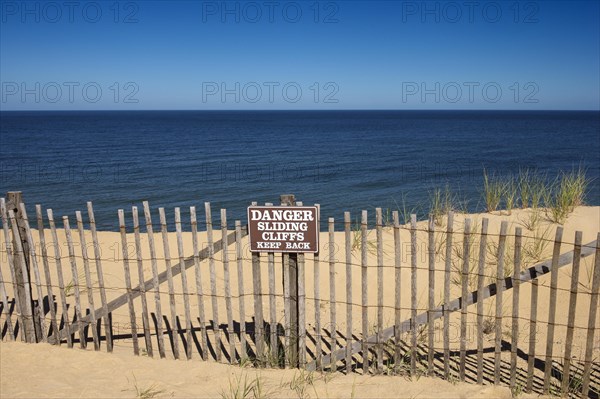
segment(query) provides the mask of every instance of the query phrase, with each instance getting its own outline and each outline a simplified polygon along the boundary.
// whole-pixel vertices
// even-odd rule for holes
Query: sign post
[[[299,337],[298,308],[298,253],[317,253],[319,249],[318,240],[319,236],[318,215],[318,208],[314,206],[296,206],[295,196],[291,194],[280,196],[281,206],[248,206],[248,228],[250,240],[250,250],[253,255],[253,260],[258,257],[260,252],[279,252],[289,257],[290,317],[290,366],[299,367],[298,347]],[[282,261],[284,268],[286,263]]]

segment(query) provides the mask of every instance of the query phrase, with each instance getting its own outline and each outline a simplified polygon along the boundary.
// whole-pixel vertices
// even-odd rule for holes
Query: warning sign
[[[248,223],[250,242],[250,252],[279,252],[302,253],[318,253],[318,215],[317,207],[299,206],[249,206],[248,211]]]

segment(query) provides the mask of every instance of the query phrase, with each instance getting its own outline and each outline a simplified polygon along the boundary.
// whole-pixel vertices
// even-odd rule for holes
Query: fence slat
[[[347,311],[346,318],[346,340],[347,344],[346,359],[346,373],[349,374],[352,370],[352,352],[351,348],[353,343],[352,331],[353,333],[352,324],[352,312],[353,308],[352,303],[352,266],[351,219],[350,212],[344,212],[345,245],[346,269],[346,307]]]
[[[482,222],[481,234],[479,246],[477,289],[478,295],[483,291],[485,280],[485,271],[487,247],[487,238],[489,219],[483,217]],[[483,382],[483,344],[484,335],[483,331],[484,315],[484,302],[478,298],[477,305],[477,383],[481,385]]]
[[[179,345],[179,331],[177,323],[176,301],[175,297],[173,275],[171,267],[171,259],[168,234],[168,228],[164,208],[160,207],[159,209],[159,221],[161,225],[161,231],[163,246],[163,250],[167,274],[167,278],[169,294],[170,309],[173,353],[176,360],[180,358]],[[143,281],[140,281],[140,286],[143,286]]]
[[[255,334],[256,356],[261,363],[264,359],[264,320],[263,316],[262,293],[261,273],[260,266],[260,253],[256,252],[252,252],[252,259],[253,283],[254,300],[255,326],[254,330]]]
[[[59,288],[59,293],[61,301],[63,325],[64,325],[63,329],[69,333],[66,335],[67,345],[69,348],[73,348],[73,337],[70,332],[70,322],[68,312],[68,306],[66,298],[63,270],[62,267],[60,247],[59,243],[52,209],[47,209],[48,220],[53,241],[54,257],[57,270],[57,276]],[[60,335],[57,330],[57,340],[60,340]]]
[[[394,247],[395,288],[394,321],[395,319],[394,328],[394,339],[395,343],[394,360],[395,367],[398,368],[402,362],[401,343],[401,332],[399,326],[402,321],[401,314],[401,248],[400,234],[399,215],[398,211],[393,211],[393,225]]]
[[[270,323],[269,327],[270,331],[270,341],[271,359],[273,360],[277,359],[278,348],[277,329],[276,303],[275,280],[275,276],[274,253],[270,252],[267,254],[268,262],[268,275],[269,297],[269,303]]]
[[[502,332],[503,292],[505,288],[504,285],[504,265],[506,242],[506,236],[508,228],[508,222],[502,220],[498,245],[497,260],[496,289],[495,323],[495,342],[494,379],[494,384],[499,384],[501,377],[501,366]]]
[[[471,219],[467,218],[464,222],[463,247],[462,259],[463,257],[461,276],[461,313],[460,336],[460,352],[459,375],[460,381],[465,381],[466,359],[467,329],[467,307],[469,278],[471,233]]]
[[[199,313],[199,318],[201,338],[201,348],[202,352],[201,357],[204,361],[208,360],[208,350],[207,343],[208,339],[206,327],[206,317],[202,284],[202,279],[199,255],[198,237],[197,218],[195,206],[190,206],[190,219],[192,234],[192,240],[195,275],[196,291]],[[239,321],[242,323],[243,319]]]
[[[37,305],[37,315],[39,319],[39,324],[41,331],[41,336],[39,340],[42,342],[47,342],[47,335],[48,331],[46,327],[43,303],[42,281],[41,278],[33,239],[27,215],[26,209],[24,204],[20,202],[19,207],[22,214],[23,222],[27,239],[30,245],[28,245],[29,257],[36,287],[36,293],[38,298]],[[34,316],[35,318],[35,311]]]
[[[118,211],[119,227],[121,239],[124,273],[127,297],[127,301],[129,313],[134,355],[139,355],[139,344],[137,330],[137,323],[132,294],[132,288],[130,271],[128,245],[126,234],[126,230],[124,214],[124,210],[120,209]]]
[[[19,295],[16,294],[18,289],[17,286],[17,282],[15,276],[15,267],[14,254],[11,242],[5,198],[0,198],[0,209],[4,236],[5,246],[7,253],[7,257],[13,288],[15,304],[17,315],[17,324],[21,331],[17,330],[17,336],[20,331],[20,336],[22,341],[25,341],[25,336],[23,332],[23,314],[21,310]]]
[[[154,238],[154,234],[150,209],[148,201],[143,201],[144,214],[146,225],[146,230],[150,254],[154,296],[155,300],[156,322],[159,355],[162,359],[166,356],[165,351],[163,317],[160,295],[160,289],[158,279],[158,268],[155,243]]]
[[[305,274],[305,253],[299,253],[298,256],[298,327],[299,341],[298,345],[299,367],[303,369],[306,364],[306,312],[305,301],[306,297]]]
[[[82,313],[80,297],[79,279],[78,275],[77,266],[75,258],[75,254],[69,222],[68,216],[63,216],[63,221],[68,247],[69,257],[71,268],[72,278],[75,300],[75,310],[76,320],[79,321],[82,319]],[[79,322],[78,329],[79,331],[80,347],[85,350],[87,344],[84,332],[84,325]]]
[[[383,300],[384,296],[383,287],[383,221],[381,208],[376,208],[376,229],[377,251],[377,375],[383,372],[383,342],[381,338],[381,332],[383,329]]]
[[[416,374],[417,352],[417,324],[416,320],[417,314],[417,230],[417,220],[415,214],[411,214],[411,226],[410,230],[411,240],[411,355],[410,374],[413,378]]]
[[[284,320],[285,324],[284,329],[285,363],[287,367],[291,365],[290,359],[291,329],[291,313],[290,288],[290,275],[289,254],[284,252],[283,257],[283,264],[284,286]],[[253,261],[254,263],[254,256]]]
[[[235,332],[233,324],[232,301],[231,295],[230,278],[229,251],[226,245],[222,250],[223,256],[224,280],[226,309],[228,324],[228,331],[230,351],[230,363],[234,363],[236,361],[235,340]],[[227,237],[228,234],[226,209],[221,209],[221,227],[222,237]]]
[[[139,217],[137,206],[132,206],[133,227],[134,233],[137,266],[138,272],[139,286],[142,309],[142,321],[146,347],[146,352],[149,357],[153,357],[153,350],[151,338],[146,294],[146,290],[143,266],[142,251],[140,234]]]
[[[189,293],[187,279],[187,273],[184,267],[181,271],[182,292],[183,296],[186,332],[186,343],[185,347],[186,351],[186,356],[188,360],[192,358],[192,354],[193,342],[192,333],[191,312],[189,300]],[[183,264],[185,259],[183,241],[182,237],[181,216],[180,208],[175,206],[174,212],[175,216],[176,236],[179,260],[180,264]],[[226,252],[226,248],[224,252]]]
[[[435,221],[434,216],[432,213],[429,218],[428,227],[428,288],[429,289],[428,294],[428,374],[433,376],[434,368],[434,358],[435,350],[434,343],[435,327],[434,322],[435,296]]]
[[[570,372],[572,348],[573,339],[575,324],[575,319],[577,302],[577,298],[579,282],[579,274],[581,254],[582,236],[582,231],[576,231],[575,236],[573,261],[571,277],[568,320],[567,325],[567,332],[565,344],[565,349],[563,363],[562,390],[563,393],[567,393],[570,385]]]
[[[550,297],[547,334],[546,353],[544,373],[543,391],[546,395],[549,391],[552,367],[552,355],[554,343],[555,316],[556,312],[556,298],[558,278],[558,259],[560,255],[560,250],[563,232],[563,226],[558,226],[556,230],[555,240],[553,249],[552,264],[551,268]]]
[[[584,362],[584,369],[582,379],[582,397],[591,396],[591,392],[589,390],[593,360],[594,342],[594,338],[597,313],[598,311],[600,291],[600,233],[597,233],[596,246],[594,266],[591,293],[590,294],[590,304],[586,342],[586,346]]]
[[[113,348],[113,342],[110,319],[107,302],[105,288],[103,271],[101,261],[101,250],[97,234],[95,218],[92,202],[87,202],[87,207],[89,223],[94,247],[94,253],[98,282],[98,286],[100,293],[101,305],[104,312],[104,325],[106,340],[107,352],[112,352]]]
[[[530,311],[529,334],[529,344],[527,360],[528,360],[526,391],[531,393],[533,390],[533,383],[535,367],[535,358],[537,338],[537,318],[538,296],[538,289],[539,283],[536,274],[531,281],[531,292]]]
[[[444,306],[443,329],[444,362],[444,375],[447,380],[450,375],[450,324],[449,320],[450,316],[450,289],[451,275],[452,259],[453,237],[453,230],[454,216],[453,212],[449,212],[447,219],[446,244],[444,277]]]
[[[80,243],[86,286],[87,295],[89,308],[89,312],[91,317],[91,321],[89,325],[92,331],[92,337],[95,351],[100,350],[100,344],[97,326],[97,320],[95,312],[95,308],[92,282],[91,277],[89,261],[87,250],[87,245],[81,212],[76,210],[76,220]]]
[[[329,271],[330,302],[330,319],[331,349],[331,353],[333,354],[337,348],[337,329],[336,306],[335,265],[336,261],[335,254],[335,243],[334,218],[328,218],[328,227]],[[334,354],[331,359],[331,366],[332,370],[336,370],[337,359]]]
[[[50,314],[50,322],[52,330],[53,344],[60,345],[60,341],[58,333],[58,326],[56,316],[56,309],[54,305],[54,297],[49,265],[45,236],[45,232],[41,207],[38,203],[36,206],[36,214],[39,237],[44,274]],[[0,279],[2,279],[1,275]]]
[[[362,305],[361,309],[362,313],[362,343],[363,375],[366,375],[369,371],[369,358],[368,345],[367,341],[369,324],[368,323],[368,268],[367,270],[368,262],[368,245],[367,236],[368,232],[367,227],[368,218],[367,211],[363,209],[362,213],[361,224],[361,265],[362,297]]]
[[[4,281],[5,281],[2,275],[1,268],[0,270],[0,299],[2,300],[3,310],[5,314],[6,319],[7,333],[9,341],[14,341],[15,339],[13,327],[11,318],[10,309],[8,303]]]
[[[205,202],[205,212],[207,236],[207,245],[209,253],[209,267],[211,292],[212,316],[213,330],[215,337],[215,348],[217,361],[221,361],[222,357],[221,336],[218,309],[218,303],[216,281],[216,269],[214,255],[213,226],[212,224],[211,207],[209,202]]]
[[[240,334],[241,348],[240,361],[243,363],[247,358],[248,353],[247,346],[246,327],[245,304],[245,292],[244,288],[243,265],[242,239],[241,221],[237,220],[235,221],[236,239],[236,255],[237,261],[238,283],[239,308],[240,318]]]
[[[319,371],[323,371],[322,358],[322,331],[320,309],[320,259],[319,252],[314,254],[313,261],[314,298],[315,320],[315,350],[316,366]],[[316,204],[317,208],[317,227],[320,226],[320,205]],[[317,234],[320,234],[320,227],[319,227]]]
[[[515,231],[514,264],[512,283],[513,288],[512,315],[512,325],[511,358],[510,381],[510,386],[515,386],[517,374],[517,350],[519,339],[519,302],[521,278],[521,257],[522,235],[522,229],[516,226]]]

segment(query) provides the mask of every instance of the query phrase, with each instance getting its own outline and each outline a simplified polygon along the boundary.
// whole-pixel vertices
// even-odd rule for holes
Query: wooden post
[[[383,329],[383,300],[384,296],[383,287],[383,221],[381,208],[376,208],[376,229],[377,251],[377,329],[377,374],[381,374],[383,371],[383,341],[381,337],[381,332]]]
[[[15,270],[14,255],[16,254],[13,249],[11,243],[11,238],[9,228],[8,217],[6,207],[6,203],[4,198],[0,198],[0,208],[3,227],[4,241],[7,253],[10,274],[13,287],[13,293],[15,301],[17,316],[17,322],[21,332],[20,337],[21,341],[25,342],[25,336],[23,332],[23,328],[24,322],[22,308],[20,301],[19,295],[16,294],[18,290],[15,274]]]
[[[521,277],[521,261],[522,229],[516,226],[515,231],[514,263],[513,277],[512,279],[513,289],[512,314],[512,332],[511,355],[510,387],[515,386],[517,374],[517,352],[519,333],[519,301]]]
[[[417,350],[417,220],[415,214],[411,214],[411,228],[410,232],[411,236],[411,356],[410,373],[411,377],[416,376]]]
[[[143,201],[143,206],[146,225],[146,231],[148,240],[151,263],[154,295],[155,299],[156,323],[159,355],[162,359],[166,356],[165,349],[164,337],[163,316],[160,295],[160,289],[158,279],[158,268],[154,236],[151,213],[148,201]]]
[[[246,324],[245,307],[245,296],[243,272],[242,232],[241,227],[241,221],[237,220],[235,221],[236,237],[236,255],[237,261],[238,283],[239,310],[240,314],[240,334],[241,348],[240,361],[243,362],[247,357],[248,352],[247,349]]]
[[[107,352],[112,352],[113,346],[113,341],[111,327],[104,282],[103,272],[101,262],[101,250],[97,235],[96,225],[92,202],[87,202],[88,217],[94,246],[94,252],[96,268],[98,280],[98,285],[100,293],[101,304],[105,315],[104,318],[104,325],[107,347]]]
[[[484,335],[483,331],[484,315],[484,306],[481,296],[483,292],[485,280],[485,270],[487,247],[487,234],[489,222],[489,218],[483,218],[482,223],[481,236],[479,246],[478,276],[477,301],[477,383],[481,385],[483,384],[483,351]]]
[[[71,268],[72,278],[75,300],[75,309],[76,319],[78,323],[80,346],[83,350],[87,347],[86,337],[84,331],[84,324],[81,323],[82,317],[82,313],[80,297],[79,279],[78,275],[77,266],[75,258],[75,254],[69,222],[68,216],[63,216],[63,221],[68,247],[69,257]]]
[[[182,290],[184,305],[186,336],[186,356],[188,360],[192,358],[192,354],[193,342],[192,333],[191,312],[189,300],[189,295],[187,279],[187,275],[185,267],[181,267],[181,273]],[[185,263],[184,249],[182,235],[181,218],[180,207],[175,207],[174,212],[175,216],[176,236],[179,260],[180,265]],[[226,253],[226,245],[224,248],[224,253]],[[231,355],[235,358],[235,352]]]
[[[298,255],[295,253],[290,253],[283,256],[288,258],[289,282],[289,316],[290,330],[289,339],[290,367],[298,367],[299,330],[298,315]],[[296,205],[295,195],[291,194],[280,195],[280,202],[281,206],[292,206]],[[285,284],[286,274],[284,270],[284,286]],[[256,254],[258,257],[258,253],[253,253]]]
[[[582,378],[582,390],[581,392],[583,397],[591,396],[589,389],[593,361],[594,337],[596,326],[596,319],[598,310],[600,291],[600,233],[597,234],[596,244],[595,259],[593,272],[592,285],[590,296],[590,304],[586,342],[586,346],[584,362],[584,370]]]
[[[323,372],[322,355],[322,331],[320,309],[320,259],[319,252],[314,254],[313,261],[314,298],[315,318],[315,341],[316,363],[316,369]],[[320,207],[317,203],[317,226],[319,226],[318,234],[320,234]]]
[[[470,253],[471,219],[466,218],[464,222],[463,251],[463,260],[461,276],[461,285],[462,289],[461,302],[461,316],[460,339],[460,353],[459,376],[460,381],[465,381],[466,358],[467,330],[467,308],[469,275]]]
[[[453,212],[449,211],[447,219],[447,229],[446,244],[445,259],[444,282],[444,307],[443,330],[444,352],[444,375],[447,380],[450,375],[450,337],[449,339],[450,331],[450,324],[449,320],[450,316],[450,287],[451,277],[453,238]]]
[[[126,231],[124,213],[123,209],[119,209],[118,213],[120,234],[123,260],[124,272],[127,295],[127,300],[129,312],[132,336],[134,355],[139,355],[139,345],[137,331],[137,325],[132,293],[132,288],[130,272],[128,249],[128,244],[126,236]]]
[[[401,254],[400,230],[399,217],[399,212],[394,210],[393,215],[394,253],[395,263],[394,261],[395,273],[395,307],[394,311],[395,315],[394,332],[395,347],[394,362],[396,369],[398,369],[402,361],[401,348],[401,331],[400,326],[402,322],[401,313]]]
[[[352,311],[353,307],[352,300],[352,266],[351,223],[351,219],[350,212],[344,212],[345,245],[346,267],[346,321],[347,325],[346,332],[347,349],[346,354],[346,373],[349,374],[352,370],[352,350],[351,350],[353,341],[352,332]]]
[[[502,301],[504,288],[504,264],[506,240],[506,236],[508,228],[508,222],[502,220],[498,245],[497,264],[496,287],[495,327],[495,351],[494,384],[499,385],[501,378],[501,355],[502,333],[502,321],[503,303]]]
[[[563,362],[562,393],[565,394],[568,392],[570,381],[570,369],[571,363],[572,345],[575,326],[575,319],[577,303],[577,298],[579,282],[579,274],[581,254],[582,236],[582,231],[576,231],[575,236],[573,263],[571,278],[569,309],[567,327],[567,332],[565,346],[565,350]]]
[[[368,219],[367,210],[362,210],[361,227],[361,261],[362,303],[361,307],[362,315],[362,343],[363,375],[368,374],[369,370],[368,334],[369,323],[368,319],[368,243],[367,238],[368,230]]]
[[[547,337],[545,366],[544,371],[543,391],[546,395],[549,392],[552,367],[552,357],[554,342],[555,316],[556,316],[556,299],[558,279],[558,261],[560,254],[560,250],[563,231],[563,226],[558,226],[556,231],[551,268],[550,296]]]
[[[100,348],[100,342],[97,327],[97,322],[93,292],[89,261],[87,250],[87,243],[85,238],[85,234],[82,217],[80,211],[76,211],[76,221],[80,240],[81,252],[82,256],[88,301],[89,310],[91,317],[91,322],[89,325],[92,331],[94,350],[98,351]]]
[[[223,254],[224,281],[225,293],[226,309],[228,324],[228,330],[230,354],[230,363],[234,363],[236,360],[235,345],[235,333],[233,323],[232,303],[230,282],[230,278],[229,255],[227,241],[228,232],[227,223],[227,216],[226,209],[221,209],[221,225],[222,239],[224,239]]]
[[[428,374],[431,376],[434,372],[434,353],[435,355],[434,339],[435,332],[434,325],[435,293],[435,224],[434,215],[430,214],[428,226],[428,267],[429,265],[428,274],[428,289],[429,287],[428,296]]]
[[[215,336],[215,347],[217,362],[222,360],[221,336],[218,310],[218,303],[216,281],[216,269],[214,255],[213,228],[210,202],[205,202],[205,212],[207,236],[207,245],[209,253],[209,270],[210,276],[211,298],[213,318],[213,332]]]
[[[54,296],[50,272],[45,235],[41,205],[36,205],[36,213],[38,229],[40,240],[41,253],[44,271],[51,320],[50,319],[52,330],[53,344],[60,345],[60,340],[58,332],[59,331],[56,316],[56,309],[54,305]]]
[[[146,288],[144,275],[143,264],[142,251],[140,235],[139,215],[137,206],[132,206],[133,225],[138,273],[139,283],[139,288],[142,306],[142,319],[145,341],[147,354],[149,357],[153,357],[153,348],[151,338],[149,320],[147,303],[146,292]]]
[[[70,319],[68,313],[68,306],[66,298],[64,279],[61,258],[60,246],[59,243],[52,209],[47,209],[47,214],[53,242],[54,250],[54,254],[57,271],[57,275],[59,287],[59,294],[61,299],[62,311],[62,317],[64,325],[63,329],[67,332],[66,340],[69,348],[73,348],[73,340],[72,335],[70,332]],[[60,331],[57,331],[57,340],[60,340]]]
[[[192,234],[192,240],[193,246],[196,290],[199,313],[199,319],[201,334],[201,347],[202,353],[201,358],[204,360],[208,360],[208,350],[207,345],[208,339],[206,327],[206,317],[202,284],[202,280],[199,254],[197,221],[196,210],[195,206],[190,206],[190,218]],[[237,243],[237,223],[236,225],[236,245]],[[243,319],[241,319],[239,323],[243,323]]]
[[[328,245],[329,253],[329,275],[330,297],[330,320],[331,342],[331,370],[334,371],[337,369],[337,359],[335,355],[335,351],[337,348],[337,326],[336,309],[335,268],[336,259],[335,256],[335,241],[334,218],[328,218],[328,235],[329,241]]]
[[[8,192],[5,207],[11,220],[12,229],[13,235],[12,246],[14,253],[13,257],[15,284],[16,291],[15,295],[18,299],[21,306],[21,310],[23,322],[20,326],[23,330],[26,342],[32,343],[38,341],[36,334],[34,323],[34,305],[32,301],[32,288],[30,283],[29,254],[29,244],[27,241],[25,229],[22,219],[22,214],[19,208],[19,204],[22,203],[22,194],[19,190],[15,192]],[[13,218],[10,217],[10,212],[13,212]]]
[[[159,219],[161,226],[161,232],[163,244],[163,250],[165,261],[167,276],[169,295],[172,337],[173,343],[173,352],[175,359],[180,359],[179,344],[179,332],[177,322],[176,302],[175,297],[173,275],[171,265],[171,259],[168,235],[168,230],[164,208],[160,207],[159,210]],[[143,286],[143,280],[139,283]]]

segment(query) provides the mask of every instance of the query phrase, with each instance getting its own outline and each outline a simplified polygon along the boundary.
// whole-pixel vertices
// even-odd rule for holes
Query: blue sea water
[[[520,168],[531,168],[550,177],[583,166],[591,180],[586,199],[587,204],[600,205],[600,112],[436,111],[104,111],[100,112],[0,112],[0,192],[22,191],[30,213],[35,203],[53,209],[56,215],[73,215],[76,210],[86,211],[86,201],[93,201],[99,229],[117,229],[117,209],[125,208],[129,216],[130,207],[146,199],[155,207],[166,207],[171,222],[173,207],[182,207],[186,219],[189,206],[195,205],[203,216],[204,201],[212,202],[214,217],[218,219],[218,208],[227,208],[230,226],[235,219],[245,220],[245,209],[252,201],[278,203],[280,193],[294,193],[305,205],[320,203],[323,218],[334,217],[340,222],[346,209],[357,218],[359,209],[367,209],[373,216],[375,207],[416,210],[422,217],[428,210],[428,198],[434,188],[449,186],[467,205],[469,211],[482,210],[483,167],[495,174],[518,173]]]

